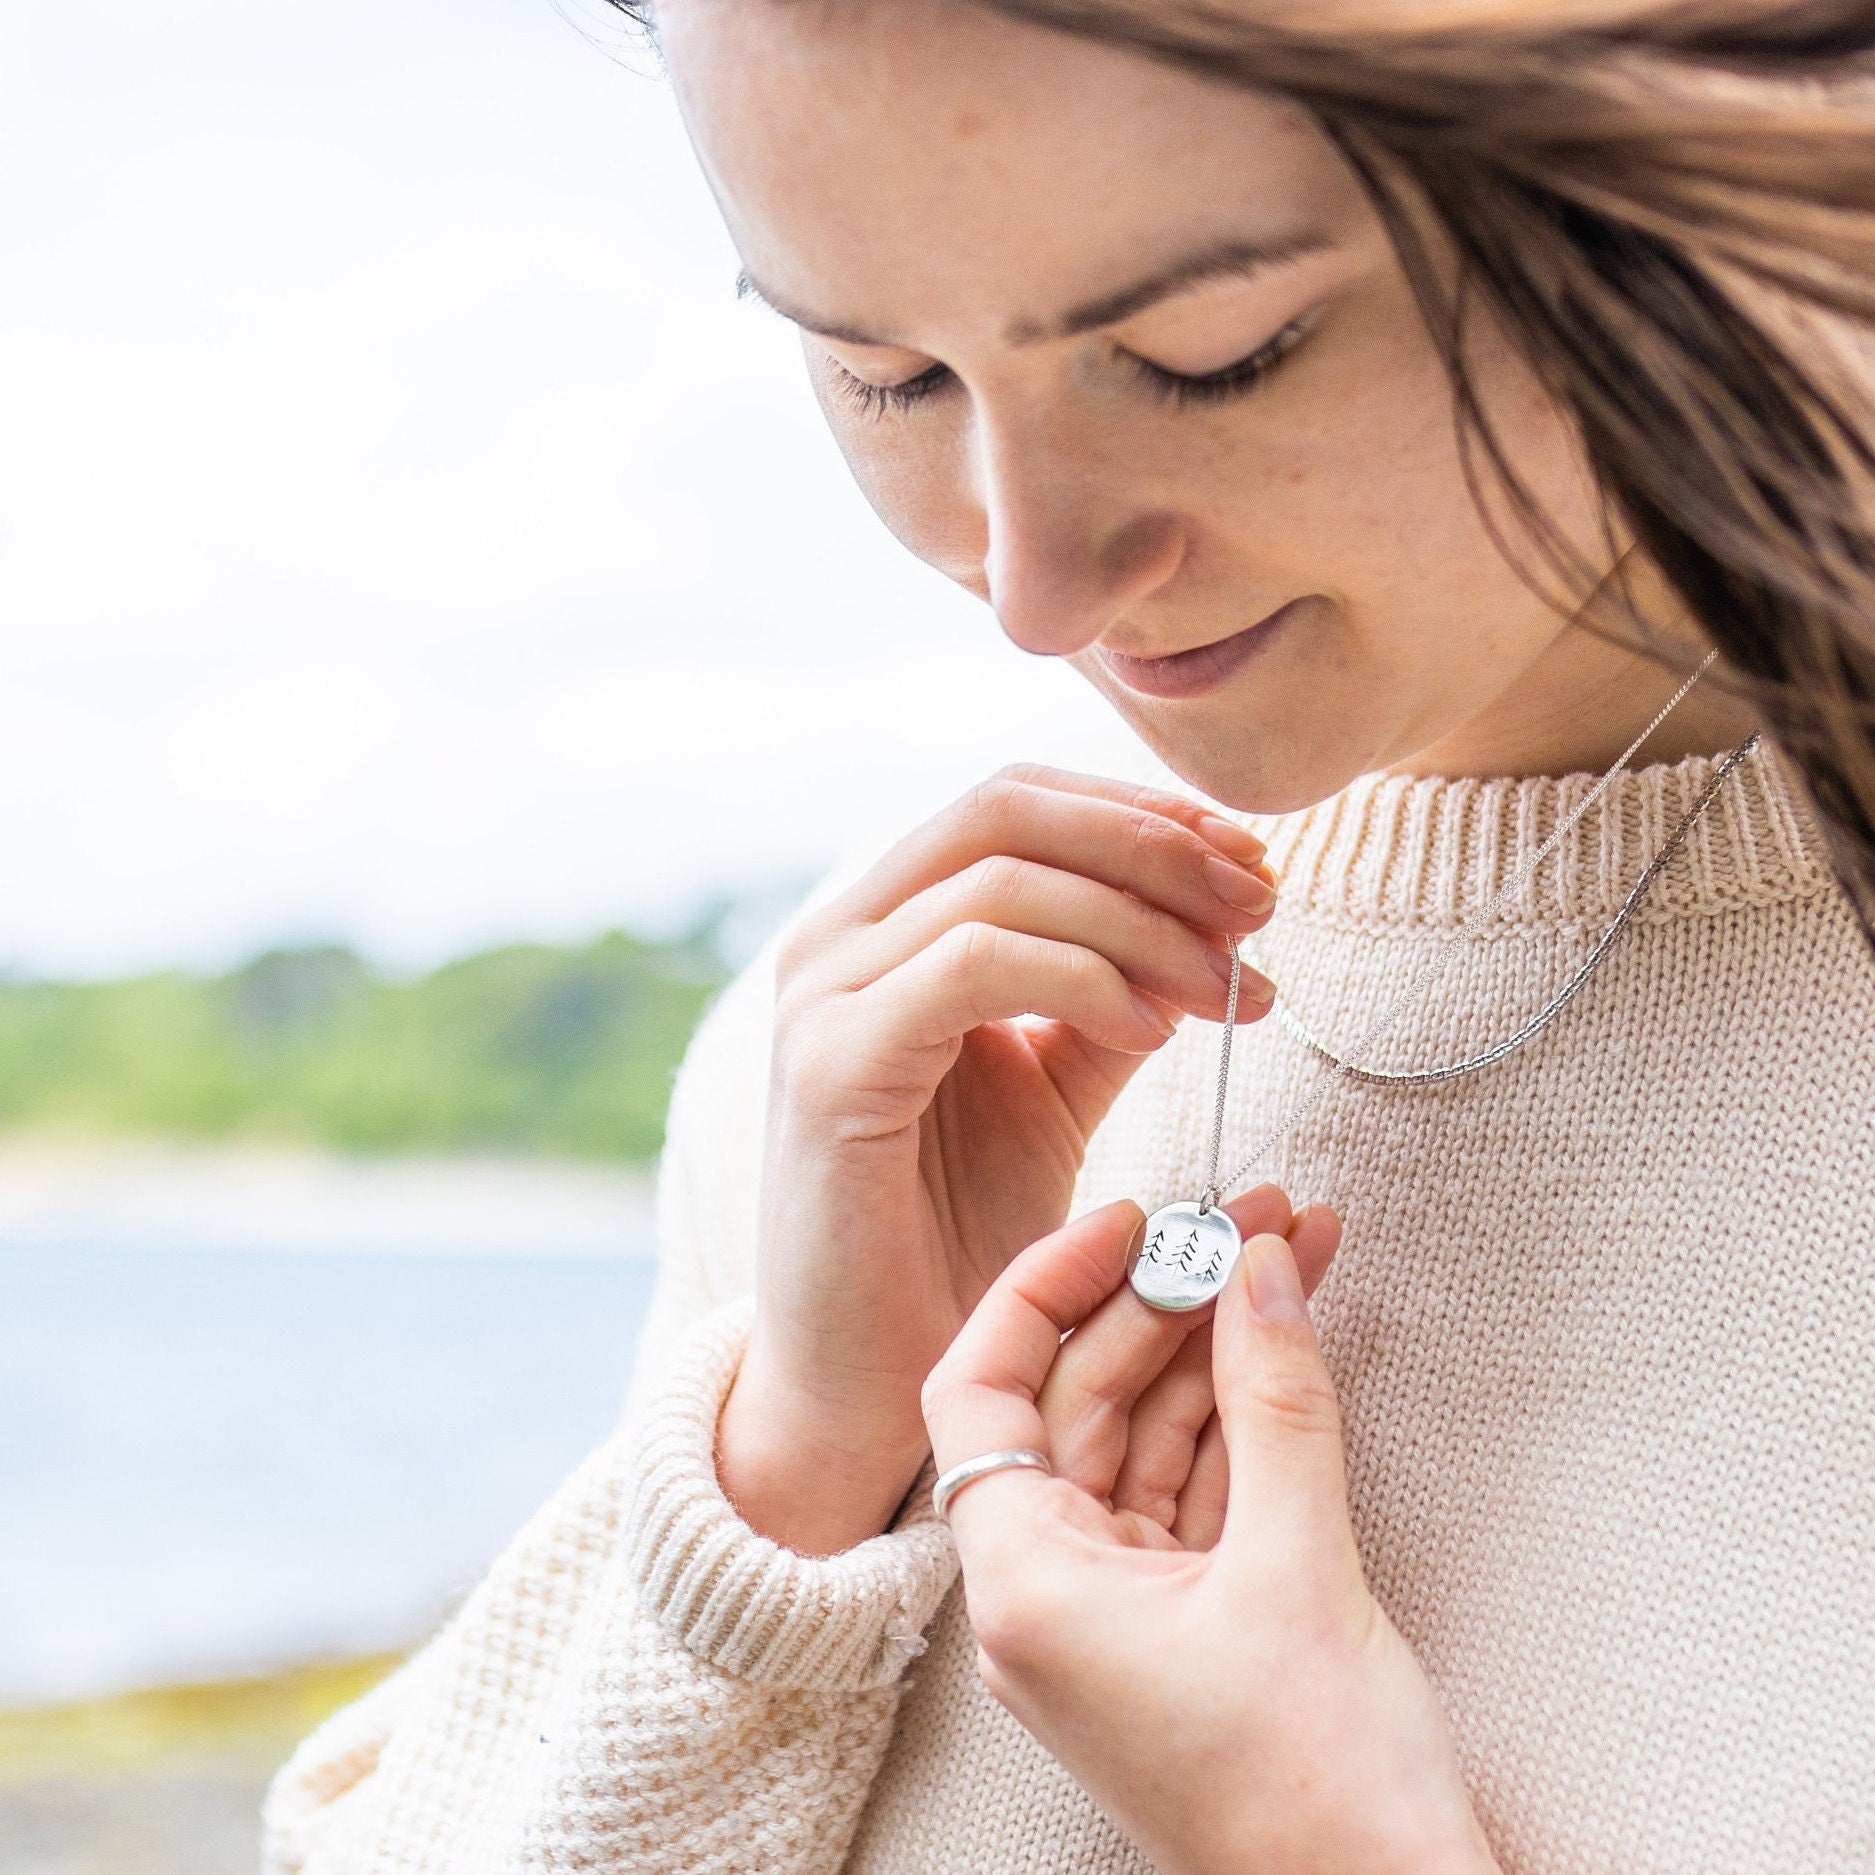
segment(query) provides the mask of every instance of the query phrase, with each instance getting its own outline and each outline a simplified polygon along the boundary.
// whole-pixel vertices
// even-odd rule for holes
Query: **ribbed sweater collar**
[[[1491,898],[1595,785],[1595,775],[1475,779],[1364,777],[1314,808],[1284,817],[1255,817],[1248,822],[1266,841],[1282,884],[1284,918],[1365,926],[1456,927]],[[1648,919],[1702,915],[1836,891],[1824,846],[1787,761],[1763,743],[1729,778],[1651,890],[1640,915]],[[1606,922],[1614,916],[1642,871],[1711,778],[1720,758],[1695,756],[1624,772],[1504,904],[1491,922],[1498,927]]]

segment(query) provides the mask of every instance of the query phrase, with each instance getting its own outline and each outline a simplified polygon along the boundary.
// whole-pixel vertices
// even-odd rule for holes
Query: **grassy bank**
[[[252,1875],[260,1862],[260,1808],[273,1772],[301,1737],[332,1711],[369,1688],[396,1664],[394,1656],[314,1664],[263,1677],[147,1690],[22,1712],[0,1713],[0,1875]]]
[[[671,1077],[701,1010],[727,974],[706,931],[681,942],[655,943],[616,931],[583,946],[511,945],[456,961],[414,980],[391,979],[340,947],[270,952],[224,975],[171,972],[106,983],[0,982],[0,1126],[80,1133],[323,1145],[348,1151],[515,1152],[634,1162],[650,1160],[660,1146]]]

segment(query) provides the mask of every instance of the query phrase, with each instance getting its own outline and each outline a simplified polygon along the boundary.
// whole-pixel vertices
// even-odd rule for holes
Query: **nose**
[[[1124,458],[1111,450],[1088,451],[1070,439],[1007,426],[979,433],[978,468],[987,535],[984,566],[989,597],[1004,633],[1019,647],[1036,655],[1069,656],[1092,645],[1122,616],[1173,579],[1186,552],[1186,527],[1177,515],[1130,499]]]

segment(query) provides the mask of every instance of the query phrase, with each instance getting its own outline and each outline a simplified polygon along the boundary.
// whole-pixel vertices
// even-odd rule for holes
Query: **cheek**
[[[1476,547],[1453,431],[1451,393],[1443,368],[1409,312],[1378,305],[1360,315],[1325,364],[1272,455],[1273,484],[1262,507],[1263,525],[1272,535],[1305,545],[1344,602],[1383,601],[1400,583],[1424,579],[1435,568],[1448,577],[1454,560]]]
[[[1487,478],[1483,504],[1521,562],[1540,573],[1552,566],[1557,549],[1573,564],[1567,570],[1576,603],[1604,576],[1611,556],[1610,515],[1576,423],[1547,393],[1528,366],[1504,344],[1493,340],[1472,367],[1473,384],[1490,431],[1543,525],[1531,521],[1496,478]],[[1546,582],[1553,588],[1566,569],[1555,568]]]
[[[1249,558],[1278,576],[1334,598],[1360,638],[1389,644],[1389,662],[1421,625],[1435,620],[1442,643],[1471,626],[1489,632],[1513,620],[1551,621],[1500,544],[1509,539],[1525,571],[1540,569],[1543,561],[1502,500],[1488,497],[1481,513],[1459,444],[1450,380],[1403,285],[1355,310],[1333,345],[1244,428],[1239,445],[1218,459],[1214,474],[1230,510],[1229,530]],[[1592,486],[1582,477],[1571,433],[1525,369],[1501,347],[1479,356],[1479,386],[1514,464],[1537,501],[1592,558]],[[1481,456],[1477,465],[1488,492],[1488,466]]]
[[[814,389],[835,440],[861,493],[890,532],[919,559],[981,598],[988,596],[984,570],[988,530],[980,504],[973,495],[968,449],[959,424],[937,411],[922,412],[913,420],[876,419],[853,410],[818,372],[814,374]]]

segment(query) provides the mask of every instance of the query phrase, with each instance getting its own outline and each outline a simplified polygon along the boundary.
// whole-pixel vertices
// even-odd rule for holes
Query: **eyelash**
[[[949,367],[937,362],[914,377],[896,384],[876,385],[860,378],[833,361],[834,382],[839,393],[863,415],[873,417],[905,411],[940,389],[950,376]]]
[[[1251,353],[1217,370],[1197,377],[1171,372],[1140,359],[1135,362],[1149,384],[1164,397],[1178,405],[1221,402],[1249,393],[1295,350],[1308,331],[1308,322],[1299,318],[1284,326]]]
[[[1178,405],[1222,402],[1248,393],[1288,357],[1307,334],[1308,322],[1297,318],[1251,352],[1216,371],[1198,377],[1172,372],[1140,358],[1131,361],[1153,391]],[[891,385],[875,385],[834,364],[837,391],[864,415],[875,417],[903,412],[942,389],[951,375],[948,367],[938,362],[913,378]]]

